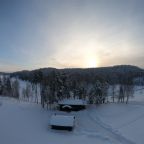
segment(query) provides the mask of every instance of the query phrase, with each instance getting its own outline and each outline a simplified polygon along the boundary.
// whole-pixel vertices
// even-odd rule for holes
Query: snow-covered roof
[[[88,103],[84,100],[80,99],[65,99],[63,100],[58,102],[58,104],[69,105],[86,105]]]
[[[52,114],[50,121],[50,125],[61,126],[69,126],[73,127],[74,125],[75,117],[72,115],[66,115],[54,114],[53,116]]]
[[[65,105],[61,108],[67,108],[71,109],[73,108],[69,105]]]

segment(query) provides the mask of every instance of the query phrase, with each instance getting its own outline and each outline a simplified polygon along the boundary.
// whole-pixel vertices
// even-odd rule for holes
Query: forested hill
[[[6,72],[8,73],[4,72],[0,72],[0,75],[9,75],[11,73]]]
[[[106,67],[92,68],[70,68],[62,69],[50,68],[46,68],[38,69],[30,71],[22,71],[11,73],[11,76],[14,77],[19,77],[20,79],[27,80],[31,81],[40,82],[47,77],[56,75],[57,74],[62,74],[66,76],[69,80],[82,81],[93,83],[94,82],[97,80],[104,81],[106,81],[110,83],[119,83],[120,79],[128,77],[135,78],[140,77],[144,77],[144,69],[139,68],[139,67],[128,65],[119,65],[117,66]]]

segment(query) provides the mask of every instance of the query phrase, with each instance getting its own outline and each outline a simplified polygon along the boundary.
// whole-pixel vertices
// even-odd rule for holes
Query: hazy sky
[[[144,68],[144,0],[0,0],[0,71],[13,71],[25,69],[33,69],[43,67],[54,67],[58,68],[71,67],[93,67],[114,65],[121,64],[127,64],[136,65]]]

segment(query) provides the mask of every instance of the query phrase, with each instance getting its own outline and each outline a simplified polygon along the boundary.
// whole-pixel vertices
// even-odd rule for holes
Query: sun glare
[[[94,58],[90,58],[92,59],[88,59],[87,62],[87,67],[94,68],[94,67],[98,67],[98,61]]]

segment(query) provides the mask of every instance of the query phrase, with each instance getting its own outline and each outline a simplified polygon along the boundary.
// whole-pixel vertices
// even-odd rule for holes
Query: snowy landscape
[[[49,143],[60,144],[76,144],[80,143],[89,144],[89,143],[94,144],[96,143],[101,144],[143,144],[144,140],[143,134],[144,132],[144,127],[143,123],[144,119],[144,92],[143,87],[137,87],[134,89],[140,89],[139,91],[135,91],[134,96],[129,102],[128,104],[122,103],[112,103],[110,102],[105,104],[97,105],[88,105],[86,110],[84,110],[77,112],[73,112],[69,113],[76,117],[74,130],[70,132],[71,131],[59,130],[52,130],[50,127],[50,122],[51,116],[55,113],[61,113],[56,110],[51,110],[43,109],[40,104],[38,104],[31,102],[27,102],[21,101],[17,99],[6,97],[0,97],[0,142],[4,144],[38,144],[42,143],[45,144]],[[108,99],[111,100],[111,98]]]
[[[144,144],[144,0],[0,0],[0,144]]]

